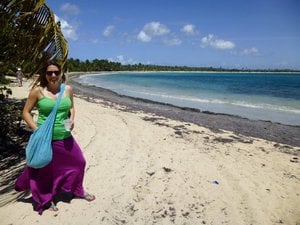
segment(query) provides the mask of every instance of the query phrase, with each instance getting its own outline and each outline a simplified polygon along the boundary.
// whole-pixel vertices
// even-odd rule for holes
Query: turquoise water
[[[78,78],[78,82],[94,85],[112,90],[120,94],[173,104],[177,106],[195,108],[206,111],[236,115],[250,119],[265,120],[293,125],[300,125],[300,74],[258,73],[203,73],[191,72],[187,73],[173,72],[137,73],[125,73],[93,75],[84,75]]]

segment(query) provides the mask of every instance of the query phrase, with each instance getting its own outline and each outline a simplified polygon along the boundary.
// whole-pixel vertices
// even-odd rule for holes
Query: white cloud
[[[140,31],[137,37],[137,39],[143,42],[150,42],[152,39],[153,38],[157,36],[162,36],[169,33],[170,31],[167,26],[164,25],[159,22],[151,22],[144,25],[143,30]]]
[[[259,55],[259,50],[257,48],[253,47],[252,48],[244,49],[242,52],[243,55]]]
[[[54,15],[55,17],[55,21],[58,22],[58,20],[61,24],[61,29],[63,34],[66,39],[77,40],[78,40],[78,36],[76,32],[76,29],[65,20],[58,17],[59,16]]]
[[[150,61],[143,61],[145,62],[141,61],[142,62],[133,59],[131,58],[126,58],[126,57],[122,55],[119,55],[114,58],[108,58],[109,61],[114,62],[118,62],[122,64],[122,65],[126,65],[130,64],[132,65],[140,63],[145,64],[145,65],[152,64],[152,62]]]
[[[123,65],[131,64],[135,64],[139,63],[131,58],[127,58],[122,55],[119,55],[115,58],[117,59],[113,59],[111,58],[108,60],[115,62],[119,62]]]
[[[94,44],[96,44],[100,41],[96,38],[92,39],[89,41]]]
[[[223,39],[219,39],[214,36],[215,35],[209,34],[208,36],[204,37],[201,39],[202,47],[204,47],[209,46],[214,48],[223,50],[232,49],[236,46],[235,45],[233,42],[224,40]]]
[[[182,32],[188,35],[192,35],[196,34],[195,26],[191,24],[186,24],[188,25],[183,26],[181,30]]]
[[[120,64],[125,64],[125,59],[123,55],[119,55],[118,57],[117,55],[117,60],[115,61],[122,63]]]
[[[182,41],[181,40],[177,38],[172,38],[174,39],[165,39],[164,42],[166,45],[173,46],[181,45]]]
[[[68,3],[66,3],[62,5],[60,9],[62,11],[67,14],[72,15],[78,15],[80,13],[80,9],[76,5]]]
[[[152,38],[151,36],[146,34],[144,31],[140,31],[140,32],[137,37],[137,39],[143,42],[150,42]]]
[[[111,36],[113,31],[114,31],[115,27],[112,25],[108,25],[110,26],[107,26],[104,30],[102,34],[103,36],[107,37]]]

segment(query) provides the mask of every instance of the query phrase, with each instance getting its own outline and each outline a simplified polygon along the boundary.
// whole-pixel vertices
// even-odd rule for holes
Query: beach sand
[[[300,146],[296,135],[300,128],[284,125],[280,129],[295,136],[292,142],[286,141],[287,137],[282,137],[278,130],[272,133],[274,123],[263,129],[269,134],[265,137],[254,131],[248,134],[237,129],[224,129],[223,125],[218,126],[218,120],[209,118],[210,115],[223,120],[225,115],[202,114],[204,120],[211,121],[201,125],[198,118],[193,122],[175,115],[183,112],[168,105],[156,105],[152,102],[142,101],[149,106],[147,111],[139,100],[131,105],[126,103],[123,96],[110,96],[117,99],[119,103],[112,99],[98,98],[100,94],[92,96],[93,88],[89,88],[84,91],[77,86],[75,101],[76,113],[74,135],[82,148],[87,161],[85,180],[85,186],[88,192],[95,194],[96,200],[92,202],[76,199],[58,202],[59,212],[45,211],[42,216],[33,211],[31,195],[20,198],[20,194],[14,191],[10,183],[0,198],[0,225],[33,224],[77,224],[138,224],[178,224],[183,225],[208,224],[249,225],[300,224]],[[14,98],[26,98],[29,91],[29,82],[25,82],[24,87],[12,86]],[[1,171],[1,184],[14,171],[24,167],[24,162],[5,171]],[[251,122],[254,128],[266,127],[266,123],[259,121]],[[230,117],[234,124],[244,126],[239,117]],[[158,114],[150,110],[160,108]],[[161,111],[170,112],[164,116]]]

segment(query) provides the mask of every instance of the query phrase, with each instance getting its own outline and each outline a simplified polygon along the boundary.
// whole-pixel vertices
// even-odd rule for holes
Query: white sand
[[[42,216],[33,210],[31,202],[17,200],[18,193],[13,190],[1,195],[0,225],[62,224],[64,225],[87,224],[181,224],[193,225],[197,224],[260,225],[288,224],[293,225],[300,225],[300,163],[290,161],[295,156],[282,152],[286,149],[299,153],[299,147],[291,147],[279,144],[276,148],[273,143],[265,140],[237,135],[230,132],[215,133],[205,128],[140,112],[133,113],[124,111],[124,107],[112,105],[108,106],[104,104],[99,99],[97,104],[75,97],[76,112],[75,127],[73,134],[81,146],[87,161],[85,180],[85,186],[88,191],[96,195],[96,201],[88,202],[78,199],[73,199],[70,203],[58,202],[59,212],[45,211]],[[27,81],[24,87],[12,87],[14,97],[19,98],[26,98],[29,90]],[[224,138],[233,140],[227,143],[217,141]],[[1,181],[4,177],[2,172]]]

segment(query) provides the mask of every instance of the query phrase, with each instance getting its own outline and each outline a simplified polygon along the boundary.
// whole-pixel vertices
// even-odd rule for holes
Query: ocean
[[[250,73],[184,72],[127,72],[125,73],[84,75],[80,76],[77,81],[84,84],[93,85],[109,89],[123,95],[153,100],[154,101],[172,104],[176,106],[194,108],[209,112],[229,114],[251,119],[269,121],[291,125],[300,125],[300,74],[282,73]]]

